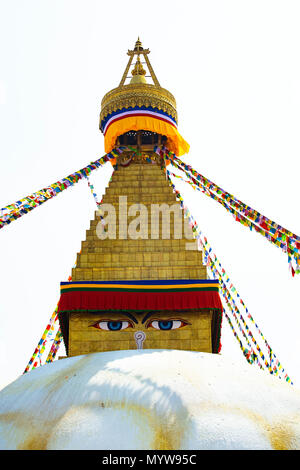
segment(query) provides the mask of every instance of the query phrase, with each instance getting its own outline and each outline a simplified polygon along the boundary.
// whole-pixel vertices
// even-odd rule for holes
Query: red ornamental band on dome
[[[218,353],[221,349],[221,328],[223,307],[219,293],[219,281],[214,279],[172,279],[170,280],[142,280],[134,281],[130,280],[116,281],[77,281],[61,282],[61,294],[57,309],[61,329],[65,345],[68,345],[69,329],[69,318],[70,312],[78,312],[87,311],[91,312],[112,311],[127,311],[142,312],[154,310],[167,312],[172,311],[195,309],[213,309],[215,317],[212,333],[213,337],[213,352]]]
[[[61,297],[58,306],[58,314],[66,311],[88,309],[92,310],[111,309],[117,309],[146,310],[144,309],[164,310],[198,308],[212,308],[222,311],[223,307],[219,294],[219,284],[217,280],[200,279],[196,280],[173,280],[111,281],[88,281],[66,282],[61,282]]]

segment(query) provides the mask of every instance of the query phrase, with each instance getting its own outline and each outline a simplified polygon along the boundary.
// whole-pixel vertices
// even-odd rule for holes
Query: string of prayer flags
[[[57,311],[59,306],[57,305],[41,338],[27,366],[24,371],[24,374],[30,370],[42,365],[42,359],[45,352],[47,342],[53,334],[53,333],[56,328],[56,335],[54,339],[51,347],[47,357],[45,363],[49,363],[53,362],[56,357],[58,351],[63,338],[59,323]],[[84,175],[88,182],[88,185],[91,191],[97,205],[98,210],[99,210],[101,214],[101,202],[98,201],[98,198],[93,185],[91,183],[88,175]],[[72,276],[70,275],[67,281],[72,281]],[[76,261],[72,267],[75,268],[76,266]]]
[[[47,187],[40,190],[34,193],[0,209],[0,229],[21,217],[42,204],[56,196],[63,191],[77,183],[84,178],[88,177],[91,172],[103,166],[106,162],[114,160],[122,151],[126,147],[119,147],[83,168],[56,182]]]
[[[45,347],[47,342],[53,334],[52,332],[56,329],[56,335],[54,339],[53,343],[47,357],[45,363],[53,362],[56,356],[63,338],[59,323],[58,316],[58,303],[41,338],[27,366],[24,371],[24,374],[30,370],[42,365],[42,356],[45,351]],[[68,281],[72,281],[72,277],[71,274],[68,278]],[[76,266],[76,261],[72,267],[75,268]],[[39,364],[36,358],[37,355],[39,358]]]
[[[107,228],[103,217],[104,213],[101,208],[102,201],[99,202],[98,197],[95,191],[95,189],[90,180],[88,176],[86,178],[88,182],[88,185],[90,189],[96,203],[98,214],[100,217],[101,223],[105,232],[107,231]],[[116,165],[110,178],[110,179],[109,183],[112,179],[113,175],[115,172],[117,168],[117,165]]]
[[[105,232],[105,224],[103,215],[103,211],[101,209],[101,202],[98,201],[98,198],[93,185],[90,182],[89,177],[87,177],[88,185],[95,200],[97,207],[98,213],[100,217],[102,226]]]
[[[198,241],[199,247],[202,251],[204,255],[203,263],[207,266],[212,278],[219,280],[220,290],[225,301],[225,308],[223,310],[224,315],[247,361],[251,364],[257,364],[260,369],[266,370],[271,374],[283,379],[292,384],[291,379],[285,371],[258,326],[249,312],[244,302],[241,298],[232,282],[208,243],[207,239],[201,231],[198,225],[185,205],[182,197],[170,178],[170,173],[166,168],[166,176],[176,195],[179,200],[185,216],[188,218],[195,237]],[[258,337],[262,342],[261,346],[252,332],[249,324],[253,326],[258,334]],[[241,307],[245,312],[245,316],[240,312]]]
[[[153,149],[159,154],[164,156],[166,163],[170,163],[177,169],[184,173],[187,179],[173,173],[169,172],[173,177],[179,178],[188,183],[195,189],[199,190],[222,205],[234,218],[238,222],[261,235],[288,255],[288,262],[292,275],[300,274],[300,237],[273,221],[261,214],[256,210],[247,205],[199,173],[189,165],[187,165],[182,161],[173,153],[168,151],[165,147],[160,149],[157,146]]]
[[[56,356],[63,338],[58,319],[57,309],[58,311],[58,305],[57,305],[41,338],[24,372],[25,373],[32,369],[37,367],[42,364],[42,358],[45,351],[47,342],[52,335],[54,330],[57,329],[56,334],[49,352],[47,357],[45,363],[53,362]],[[88,176],[85,176],[88,182],[88,185],[92,193],[97,205],[97,209],[101,211],[101,202],[98,201],[98,198],[93,185],[91,183]],[[68,281],[72,281],[72,277],[71,275],[68,277]],[[72,267],[75,268],[76,266],[76,261]]]
[[[52,363],[55,358],[60,345],[63,339],[62,333],[60,327],[59,327],[57,331],[56,335],[50,350],[47,357],[46,362],[47,363]]]
[[[42,354],[44,353],[47,340],[52,335],[55,328],[55,325],[58,321],[58,316],[57,312],[58,308],[58,304],[55,309],[50,318],[49,322],[46,327],[43,334],[28,363],[24,371],[24,373],[41,365]]]

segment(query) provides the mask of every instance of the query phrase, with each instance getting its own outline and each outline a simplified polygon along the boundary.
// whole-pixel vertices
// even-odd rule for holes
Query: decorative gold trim
[[[172,116],[177,121],[176,102],[174,96],[167,90],[160,87],[158,88],[151,84],[130,84],[120,87],[118,87],[108,92],[103,98],[101,104],[100,123],[109,114],[120,109],[138,106],[143,106],[157,108]]]
[[[129,150],[122,153],[122,154],[117,157],[117,161],[121,166],[129,163],[130,164],[156,164],[160,166],[164,165],[164,161],[162,157],[151,151],[146,153],[140,152],[138,152],[133,155],[132,151]],[[151,162],[148,162],[150,158]]]

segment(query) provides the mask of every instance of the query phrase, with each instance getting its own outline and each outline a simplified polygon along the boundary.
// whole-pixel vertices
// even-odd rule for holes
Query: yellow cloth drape
[[[168,140],[167,145],[168,149],[173,152],[178,156],[181,156],[188,152],[190,147],[188,143],[182,137],[174,126],[158,118],[147,116],[132,116],[117,120],[110,125],[105,136],[105,152],[108,153],[114,148],[117,137],[131,130],[148,130],[166,136]]]

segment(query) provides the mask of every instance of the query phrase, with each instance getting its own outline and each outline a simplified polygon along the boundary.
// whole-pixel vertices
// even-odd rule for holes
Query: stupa
[[[129,60],[119,86],[108,92],[101,101],[100,128],[104,135],[106,153],[122,147],[122,152],[113,162],[115,169],[102,201],[100,212],[96,211],[72,272],[72,282],[61,283],[61,300],[58,308],[61,327],[68,356],[104,351],[140,348],[180,349],[215,353],[219,351],[222,306],[218,292],[218,283],[207,278],[206,268],[202,265],[202,253],[196,249],[191,228],[166,177],[164,159],[154,150],[164,145],[180,155],[187,152],[189,147],[177,130],[177,118],[176,101],[171,93],[160,86],[149,60],[149,50],[143,48],[139,38],[133,50],[128,50]],[[136,58],[129,84],[125,83],[132,61]],[[147,66],[153,84],[147,83],[143,63]]]
[[[202,253],[196,249],[192,231],[166,175],[166,162],[161,152],[165,146],[180,157],[190,148],[178,131],[176,103],[172,94],[160,86],[149,60],[149,49],[144,49],[139,38],[133,50],[128,50],[129,60],[119,85],[103,97],[100,116],[100,128],[104,135],[105,152],[114,151],[114,171],[100,206],[90,224],[70,280],[61,284],[61,296],[57,309],[67,357],[27,372],[0,392],[0,449],[30,450],[108,450],[111,454],[113,450],[211,450],[300,449],[300,391],[266,372],[224,357],[220,353],[222,306],[218,290],[218,281],[208,278],[206,268],[202,263]],[[130,82],[125,84],[132,64]]]

